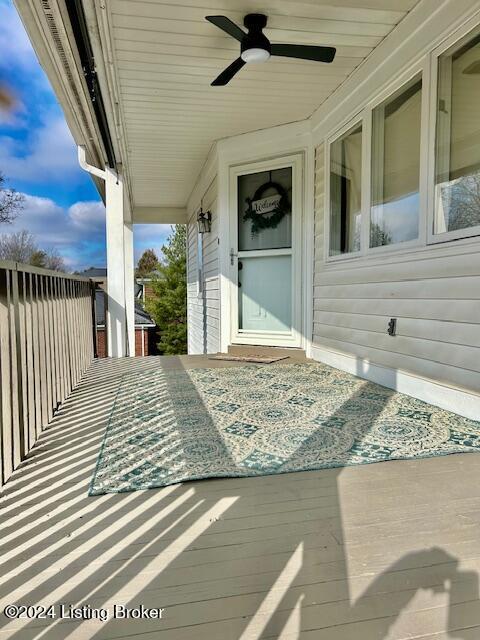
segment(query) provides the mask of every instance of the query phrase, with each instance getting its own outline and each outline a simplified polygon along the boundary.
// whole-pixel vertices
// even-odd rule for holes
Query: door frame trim
[[[244,344],[298,348],[304,346],[304,302],[305,298],[302,285],[304,274],[302,254],[305,224],[305,153],[295,152],[229,166],[228,176],[229,192],[227,247],[234,249],[234,253],[238,254],[237,227],[237,182],[239,176],[254,173],[288,167],[292,167],[292,191],[293,195],[292,208],[297,214],[292,219],[292,332],[278,332],[246,331],[238,329],[238,255],[229,267],[228,305],[230,310],[229,344]]]
[[[304,221],[302,251],[302,305],[303,309],[302,346],[309,358],[311,352],[313,332],[314,247],[315,243],[315,170],[317,155],[313,142],[310,122],[304,120],[236,135],[216,141],[211,150],[205,171],[195,189],[197,193],[203,185],[206,188],[216,172],[218,189],[217,194],[219,261],[219,298],[220,306],[219,347],[222,352],[226,352],[230,343],[230,322],[229,271],[230,267],[229,244],[229,171],[231,166],[271,158],[284,157],[288,155],[301,154],[304,160],[303,175]]]

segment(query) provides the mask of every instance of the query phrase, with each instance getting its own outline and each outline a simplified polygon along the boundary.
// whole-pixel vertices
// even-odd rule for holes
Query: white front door
[[[230,257],[231,277],[232,343],[300,347],[301,343],[301,258],[299,249],[302,226],[302,155],[232,168],[231,173],[231,227],[230,231],[231,245]]]

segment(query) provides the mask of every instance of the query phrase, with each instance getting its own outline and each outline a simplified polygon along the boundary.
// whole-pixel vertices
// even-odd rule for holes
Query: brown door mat
[[[267,364],[270,364],[287,358],[290,356],[266,356],[254,355],[238,356],[227,354],[217,354],[208,358],[214,360],[237,361]]]

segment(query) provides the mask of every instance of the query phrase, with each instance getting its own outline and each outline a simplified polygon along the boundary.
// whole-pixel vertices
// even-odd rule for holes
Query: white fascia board
[[[134,224],[187,224],[187,208],[171,207],[158,207],[138,206],[133,208],[133,214],[132,218]]]
[[[130,206],[125,209],[127,215],[133,206],[132,181],[129,171],[124,120],[121,104],[119,85],[116,68],[115,52],[112,41],[111,17],[110,13],[111,3],[97,3],[92,0],[83,0],[83,6],[85,17],[88,27],[90,42],[94,55],[97,74],[112,142],[118,166],[116,170],[121,170],[127,201]],[[126,218],[126,222],[131,222],[131,218]]]

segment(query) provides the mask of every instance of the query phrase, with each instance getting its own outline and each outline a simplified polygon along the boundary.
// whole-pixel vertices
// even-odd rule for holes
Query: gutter
[[[93,175],[102,180],[106,181],[106,172],[86,162],[86,151],[85,146],[79,144],[78,149],[78,161],[81,168],[87,172]]]
[[[68,0],[65,4],[67,9],[75,41],[89,94],[99,130],[105,150],[109,167],[115,169],[116,165],[115,154],[113,145],[108,125],[105,107],[100,88],[97,74],[93,52],[91,45],[85,16],[81,0]]]

